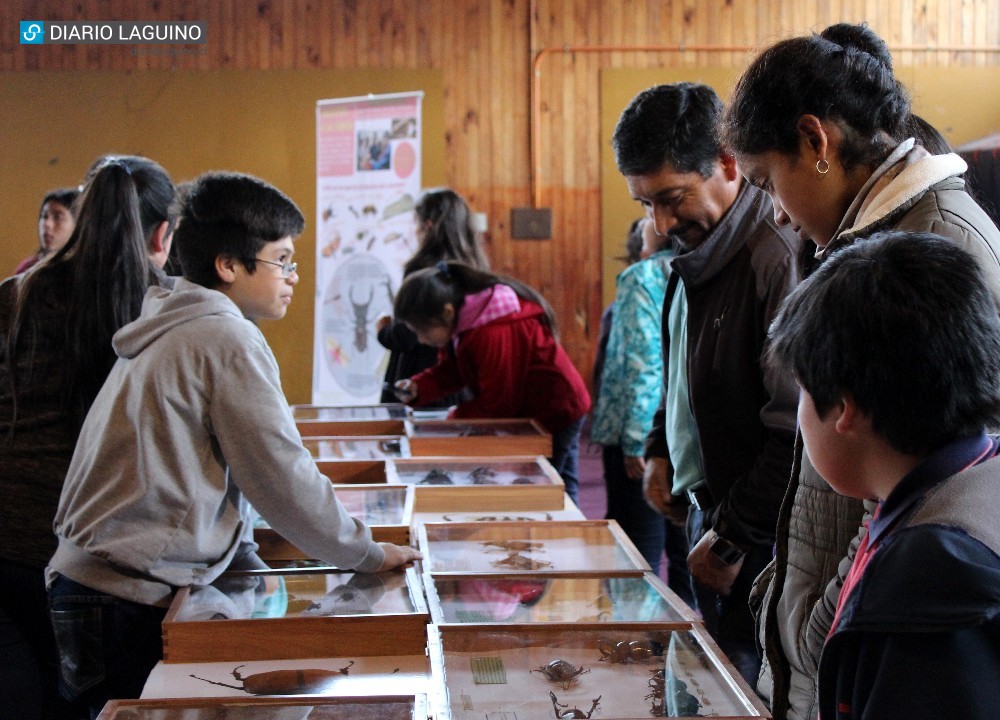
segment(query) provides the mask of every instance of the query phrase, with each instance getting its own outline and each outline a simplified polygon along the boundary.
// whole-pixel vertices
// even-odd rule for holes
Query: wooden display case
[[[163,620],[164,663],[182,663],[263,660],[360,655],[410,655],[424,652],[425,626],[429,619],[418,578],[412,569],[375,574],[304,569],[281,571],[271,570],[224,574],[212,585],[181,588]]]
[[[602,718],[635,719],[653,716],[718,716],[728,718],[770,718],[760,701],[700,627],[622,623],[593,627],[575,625],[499,627],[430,626],[428,643],[434,677],[440,682],[432,704],[442,720],[464,720],[515,717],[519,720],[537,720],[555,718]]]
[[[404,433],[404,421],[413,416],[409,407],[402,404],[377,404],[373,405],[340,406],[292,405],[291,409],[301,436],[400,435]]]
[[[411,486],[415,489],[414,510],[420,512],[538,510],[563,510],[565,491],[562,479],[544,456],[499,458],[494,457],[444,458],[411,458],[385,461],[386,482]]]
[[[419,546],[423,554],[422,568],[425,573],[470,575],[542,572],[555,575],[594,573],[620,577],[627,576],[639,577],[651,569],[614,520],[567,521],[547,522],[426,523],[418,526]]]
[[[390,542],[403,545],[410,544],[410,527],[413,511],[414,495],[413,488],[408,486],[372,485],[334,485],[337,497],[350,515],[363,521],[371,530],[373,539],[378,542]],[[258,554],[263,561],[300,559],[310,557],[269,526],[263,518],[259,518],[254,528],[254,539],[259,545]]]
[[[144,700],[110,700],[98,716],[98,720],[428,720],[427,699],[425,695],[387,695],[368,697],[364,696],[307,698],[281,697],[148,699]]]
[[[316,461],[321,471],[325,472],[324,467],[332,467],[324,464],[349,461],[354,463],[378,461],[395,458],[410,457],[411,451],[408,438],[403,435],[384,435],[386,436],[302,437],[303,445]]]
[[[386,460],[318,460],[315,465],[334,485],[363,484],[383,484],[387,483],[386,470]]]
[[[539,456],[549,457],[553,454],[551,437],[535,421],[527,419],[449,419],[445,420],[407,420],[405,424],[411,455],[416,456]]]
[[[431,619],[435,624],[498,625],[561,623],[613,623],[617,622],[700,623],[700,617],[651,572],[639,577],[607,577],[595,575],[558,576],[538,573],[463,577],[427,575],[423,577]]]

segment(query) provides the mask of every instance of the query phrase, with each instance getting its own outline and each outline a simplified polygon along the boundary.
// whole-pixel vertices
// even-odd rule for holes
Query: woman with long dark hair
[[[51,706],[56,700],[57,663],[42,573],[57,545],[52,527],[64,479],[84,417],[116,359],[110,339],[119,328],[137,317],[147,288],[162,275],[152,258],[169,249],[175,188],[164,168],[147,159],[133,156],[104,157],[92,166],[80,199],[76,226],[66,245],[28,272],[0,282],[0,582],[3,588],[0,606],[29,647],[40,669],[42,717],[59,715]],[[19,716],[27,717],[31,711],[23,707]]]
[[[481,270],[489,270],[490,264],[473,226],[471,210],[463,198],[450,188],[427,190],[420,198],[413,211],[419,248],[405,264],[403,270],[404,279],[417,270],[432,266],[441,261],[453,260]],[[390,351],[381,402],[397,402],[391,388],[397,380],[409,377],[435,364],[437,360],[437,349],[420,344],[413,333],[403,324],[384,316],[376,324],[378,341]],[[448,407],[458,400],[458,396],[447,396],[434,403],[432,407]]]

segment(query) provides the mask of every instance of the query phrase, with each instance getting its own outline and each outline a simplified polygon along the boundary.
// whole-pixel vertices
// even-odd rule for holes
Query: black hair
[[[720,154],[720,147],[716,129],[722,110],[722,102],[712,88],[704,84],[681,82],[652,87],[640,92],[622,112],[613,134],[612,143],[619,171],[626,176],[646,175],[657,172],[666,165],[679,173],[697,172],[704,178],[711,177]]]
[[[74,217],[76,213],[74,203],[80,194],[80,188],[75,188],[66,187],[53,189],[47,192],[44,196],[39,206],[39,216],[40,218],[46,204],[50,202],[55,202],[67,208]]]
[[[840,23],[829,27],[818,35],[802,36],[778,42],[756,57],[738,80],[723,117],[720,130],[722,141],[738,155],[756,155],[771,151],[789,155],[797,154],[799,139],[796,123],[806,113],[838,124],[845,135],[838,158],[846,170],[862,164],[876,168],[898,143],[907,137],[906,127],[910,114],[910,101],[907,93],[894,75],[891,56],[884,41],[865,24]]]
[[[872,419],[872,428],[903,454],[927,454],[954,440],[1000,424],[1000,317],[994,299],[974,258],[948,240],[935,234],[886,231],[836,251],[786,299],[770,329],[768,357],[772,363],[789,368],[813,399],[820,418],[847,395]]]
[[[447,188],[427,190],[419,199],[414,209],[417,221],[427,225],[420,246],[412,257],[404,264],[404,277],[419,269],[431,266],[442,260],[454,260],[481,270],[489,270],[490,265],[479,241],[479,236],[472,223],[472,214],[465,200],[456,192]]]
[[[641,254],[643,246],[643,222],[647,219],[644,217],[635,219],[630,226],[626,240],[625,246],[626,250],[626,257],[624,258],[629,264],[633,264],[641,260]]]
[[[536,290],[516,279],[471,267],[457,262],[440,262],[435,266],[415,271],[404,280],[395,298],[394,309],[394,318],[418,330],[431,327],[442,323],[445,305],[450,303],[456,312],[463,306],[466,295],[477,293],[498,284],[510,286],[520,298],[540,305],[544,311],[546,323],[555,336],[557,332],[555,315],[550,305]]]
[[[230,172],[209,172],[184,185],[179,195],[180,219],[174,238],[184,277],[204,287],[216,288],[221,282],[216,270],[216,259],[221,256],[238,259],[251,275],[256,269],[255,257],[267,243],[300,235],[306,222],[296,204],[277,188],[254,176]]]
[[[906,126],[906,134],[913,138],[929,152],[934,155],[941,155],[951,153],[952,149],[946,138],[930,123],[917,114],[911,114]]]
[[[66,245],[26,274],[18,291],[5,350],[9,369],[15,420],[20,386],[31,382],[35,351],[41,333],[48,332],[41,320],[45,307],[54,303],[65,306],[65,321],[58,337],[49,341],[69,369],[63,389],[63,404],[82,421],[116,359],[111,343],[112,334],[139,315],[144,294],[157,275],[149,260],[149,238],[162,222],[170,222],[174,187],[167,172],[152,160],[136,156],[102,156],[91,167],[79,199],[76,225]],[[19,356],[28,358],[23,377],[16,372]]]

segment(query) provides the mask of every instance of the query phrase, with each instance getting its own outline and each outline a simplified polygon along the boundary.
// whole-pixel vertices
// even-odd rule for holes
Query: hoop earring
[[[819,174],[824,175],[828,173],[830,168],[829,162],[825,159],[820,159],[816,161],[816,169]]]

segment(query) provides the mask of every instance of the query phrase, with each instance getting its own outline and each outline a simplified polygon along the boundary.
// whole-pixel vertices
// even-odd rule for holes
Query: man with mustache
[[[764,367],[761,360],[769,325],[784,297],[797,285],[800,275],[797,260],[803,243],[790,229],[777,227],[767,195],[743,180],[732,154],[719,145],[716,129],[723,103],[707,85],[686,82],[652,87],[639,94],[623,112],[612,138],[617,163],[632,196],[642,205],[659,235],[669,235],[676,251],[662,313],[664,400],[646,444],[644,484],[647,501],[665,515],[677,517],[677,506],[690,501],[686,525],[691,548],[688,560],[698,607],[712,636],[752,686],[761,665],[755,647],[749,597],[754,578],[770,561],[779,506],[790,476],[798,394],[792,374]]]

